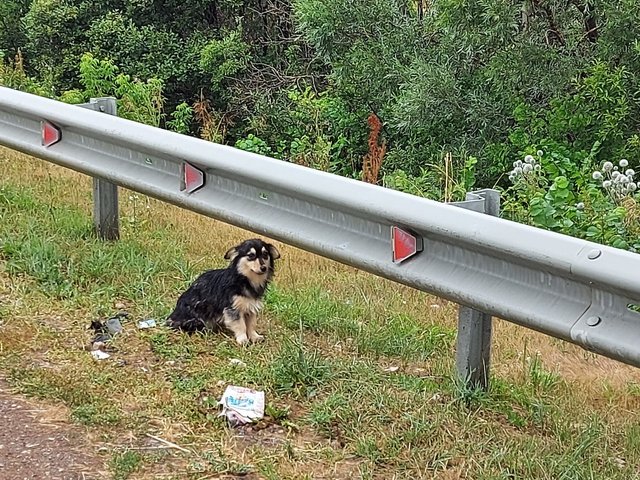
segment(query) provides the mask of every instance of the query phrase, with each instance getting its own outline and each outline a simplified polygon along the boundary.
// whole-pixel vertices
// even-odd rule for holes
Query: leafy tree
[[[19,49],[24,47],[26,41],[26,37],[23,24],[21,20],[27,11],[32,0],[3,0],[0,4],[0,49],[6,57],[12,58],[17,54]]]
[[[93,21],[87,33],[87,41],[93,54],[101,58],[108,58],[116,64],[125,72],[135,78],[159,78],[166,86],[165,93],[169,98],[169,106],[173,106],[187,98],[191,100],[195,99],[195,85],[204,85],[206,77],[198,64],[201,50],[205,44],[206,38],[198,32],[185,38],[161,25],[137,25],[133,20],[119,12],[108,12],[107,14]]]
[[[87,33],[88,27],[92,20],[107,12],[109,8],[120,3],[116,0],[108,0],[101,2],[92,2],[85,0],[33,0],[22,20],[24,24],[24,31],[27,38],[25,50],[32,72],[36,72],[41,78],[50,77],[54,85],[61,91],[77,86],[77,67],[83,53],[89,49],[87,43]]]
[[[211,87],[214,92],[220,92],[223,88],[223,82],[227,79],[246,72],[248,64],[251,59],[251,47],[242,38],[242,28],[223,33],[222,38],[209,41],[201,50],[200,59],[200,67],[211,77]]]

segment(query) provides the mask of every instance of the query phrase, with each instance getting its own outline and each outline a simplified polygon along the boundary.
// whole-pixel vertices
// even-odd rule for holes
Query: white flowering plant
[[[507,174],[511,185],[504,193],[505,200],[504,209],[505,216],[517,221],[640,253],[640,174],[640,167],[633,168],[628,159],[600,162],[595,160],[598,148],[598,143],[590,153],[570,151],[565,147],[555,144],[537,148],[531,147],[524,153],[522,158],[513,162],[513,169]]]
[[[629,163],[627,159],[621,159],[617,166],[609,161],[604,162],[601,168],[596,170],[592,173],[592,179],[599,182],[602,187],[615,203],[619,204],[624,202],[627,198],[633,198],[639,187],[640,178],[636,178],[636,170],[629,168]]]

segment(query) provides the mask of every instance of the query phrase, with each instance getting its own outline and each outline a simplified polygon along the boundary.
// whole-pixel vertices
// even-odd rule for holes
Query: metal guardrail
[[[640,304],[640,255],[528,226],[284,162],[17,91],[0,87],[0,144],[281,241],[515,323],[579,345],[588,350],[640,367],[640,315],[628,306]],[[391,227],[400,227],[421,239],[422,251],[402,262],[392,262]],[[60,141],[48,147],[42,146],[42,121],[50,122],[63,133]],[[201,188],[185,188],[186,171],[202,172],[204,184]]]
[[[100,238],[106,240],[117,240],[119,237],[119,206],[117,185],[98,177],[93,177],[93,185],[94,219],[95,231]],[[117,103],[115,98],[111,97],[106,98],[90,99],[90,103],[80,104],[76,106],[104,113],[111,115],[117,115]]]
[[[492,326],[492,320],[491,315],[479,310],[461,305],[458,310],[458,323],[456,343],[456,367],[458,376],[471,386],[487,389],[489,385]],[[454,202],[453,204],[460,207],[498,217],[500,212],[500,193],[495,190],[481,190],[467,193],[465,202]]]

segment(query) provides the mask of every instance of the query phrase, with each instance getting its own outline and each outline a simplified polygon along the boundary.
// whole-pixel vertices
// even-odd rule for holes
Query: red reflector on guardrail
[[[204,172],[192,165],[184,161],[181,166],[182,173],[181,190],[184,190],[188,193],[192,193],[204,186],[205,178]]]
[[[42,121],[41,123],[42,145],[45,147],[49,147],[57,143],[61,140],[61,130],[57,127],[51,123],[47,121]]]
[[[396,226],[392,226],[391,230],[393,257],[393,263],[399,263],[411,257],[423,249],[423,244],[422,239],[416,236],[411,233]]]

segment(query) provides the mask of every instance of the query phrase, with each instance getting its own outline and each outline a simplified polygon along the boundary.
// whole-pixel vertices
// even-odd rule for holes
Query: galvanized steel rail
[[[579,345],[589,350],[640,367],[640,315],[628,306],[640,304],[640,255],[528,226],[269,158],[20,92],[0,87],[0,144],[272,238]],[[423,250],[403,263],[392,262],[390,228],[397,225],[418,235],[423,241]],[[205,186],[189,194],[184,188],[185,161],[205,172]],[[42,121],[51,122],[62,131],[62,141],[45,148],[40,140]]]

